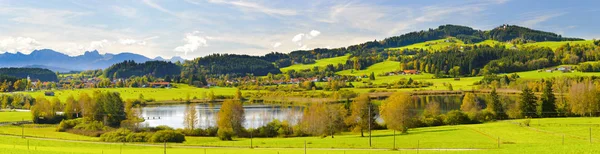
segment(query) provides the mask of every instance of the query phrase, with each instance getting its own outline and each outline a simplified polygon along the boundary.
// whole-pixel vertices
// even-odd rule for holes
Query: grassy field
[[[91,95],[95,91],[108,91],[119,92],[124,100],[129,99],[138,99],[141,93],[146,100],[151,98],[157,101],[167,101],[177,99],[186,99],[187,95],[189,94],[191,98],[195,97],[199,98],[203,98],[203,93],[208,93],[212,91],[217,95],[232,95],[236,92],[236,88],[221,87],[211,88],[210,89],[193,87],[185,84],[176,84],[177,88],[172,88],[168,89],[164,88],[91,88],[71,90],[58,90],[54,91],[56,96],[46,96],[44,97],[49,98],[58,97],[61,101],[65,101],[68,96],[73,95],[77,99],[80,93],[84,92]],[[37,91],[35,92],[24,92],[34,97],[40,96],[44,96],[44,92],[45,91]]]
[[[230,153],[304,153],[304,143],[307,142],[308,153],[327,153],[331,154],[354,153],[376,153],[380,154],[393,153],[418,153],[413,149],[420,148],[419,153],[596,153],[600,152],[600,118],[552,118],[548,119],[532,119],[529,127],[519,125],[525,120],[517,120],[501,121],[482,124],[432,127],[411,129],[408,134],[396,134],[396,147],[402,149],[398,151],[391,150],[394,144],[394,138],[393,131],[385,130],[373,131],[372,148],[368,144],[368,137],[362,137],[357,133],[346,133],[334,136],[336,138],[326,137],[271,138],[253,138],[254,149],[250,149],[250,139],[236,139],[232,141],[221,141],[214,137],[187,137],[187,142],[180,144],[168,144],[167,153],[202,153],[206,147],[220,147],[218,148],[206,148],[207,153],[216,153],[221,154]],[[57,133],[57,136],[44,136],[51,139],[24,139],[6,136],[0,137],[0,153],[118,153],[121,149],[123,153],[132,153],[157,154],[163,152],[162,145],[116,144],[109,143],[62,141],[51,138],[78,140],[73,137],[56,137],[60,136],[67,136],[67,133]],[[453,149],[480,149],[471,151],[450,151]],[[12,129],[13,126],[1,126],[0,130]],[[27,151],[27,140],[30,146]],[[20,136],[20,131],[14,134]]]
[[[400,62],[394,61],[386,61],[378,63],[377,63],[370,66],[365,69],[361,70],[346,70],[338,72],[337,73],[337,74],[342,75],[356,75],[354,76],[363,75],[369,75],[372,71],[376,75],[389,72],[396,71],[399,69],[400,69]]]
[[[553,51],[557,49],[559,47],[568,43],[571,45],[580,44],[593,44],[593,41],[591,40],[585,40],[583,41],[549,41],[530,43],[524,44],[524,46],[533,46],[548,47],[552,49]]]
[[[423,42],[401,47],[392,48],[388,48],[385,50],[394,50],[392,51],[407,49],[424,49],[437,51],[450,46],[455,45],[462,45],[464,44],[461,40],[450,38],[446,38],[448,39],[441,39]],[[455,42],[446,42],[446,40],[448,40],[451,39]]]
[[[31,113],[29,112],[0,112],[0,122],[7,122],[22,121],[23,119],[27,121],[31,120]]]
[[[311,64],[297,64],[286,67],[280,69],[282,73],[283,72],[286,72],[290,70],[298,70],[311,69],[317,66],[322,68],[330,64],[336,65],[342,63],[342,64],[345,63],[350,56],[351,55],[344,55],[346,56],[341,56],[337,57],[320,59],[321,60],[316,60],[315,63]]]

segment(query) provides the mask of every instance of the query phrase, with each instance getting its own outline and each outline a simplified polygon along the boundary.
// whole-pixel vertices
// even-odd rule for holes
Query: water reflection
[[[302,116],[304,107],[297,106],[293,107],[276,105],[244,105],[245,113],[245,119],[244,128],[255,128],[266,125],[268,123],[276,119],[282,121],[286,120],[293,125],[298,123]],[[142,108],[142,116],[146,118],[145,124],[152,127],[162,125],[166,125],[175,128],[184,128],[183,122],[185,113],[186,105],[164,105],[160,106],[148,106]],[[462,103],[462,95],[452,95],[448,96],[420,96],[414,97],[414,104],[420,114],[428,103],[436,103],[440,104],[440,112],[443,114],[453,110],[459,110]],[[197,104],[196,107],[198,114],[199,125],[196,127],[203,128],[213,127],[216,126],[216,116],[221,106],[220,104]],[[500,96],[500,100],[506,105],[510,102],[515,102],[517,96]],[[486,94],[477,95],[478,101],[484,109],[488,99]],[[384,123],[384,121],[377,115],[377,123]]]
[[[244,105],[245,115],[245,119],[244,128],[255,128],[266,125],[268,123],[276,119],[281,121],[286,120],[292,124],[296,124],[302,116],[303,111],[303,107],[285,107],[277,105]],[[145,124],[151,127],[162,125],[166,125],[175,128],[184,128],[183,124],[186,105],[163,105],[161,106],[148,106],[142,108],[142,117],[146,118]],[[203,128],[213,127],[216,126],[216,117],[221,105],[219,104],[196,104],[195,106],[198,113],[198,117],[199,125],[196,127]]]

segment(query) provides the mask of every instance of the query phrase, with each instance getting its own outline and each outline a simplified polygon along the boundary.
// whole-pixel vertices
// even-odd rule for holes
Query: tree
[[[95,102],[92,102],[92,98],[86,93],[85,92],[81,92],[79,95],[78,100],[78,105],[80,105],[82,116],[83,116],[85,120],[92,121],[94,120],[94,112],[96,107],[95,106]]]
[[[536,102],[537,98],[534,94],[532,90],[527,87],[525,87],[522,92],[520,96],[520,100],[517,103],[517,108],[520,109],[521,113],[521,116],[525,117],[529,117],[529,118],[538,116],[537,115],[537,104]]]
[[[347,111],[342,104],[311,103],[305,110],[301,121],[299,125],[302,132],[307,134],[314,135],[319,135],[323,136],[332,135],[336,133],[341,131],[345,126],[343,117],[347,115]]]
[[[477,97],[472,93],[466,93],[464,97],[463,98],[462,103],[460,108],[461,110],[462,111],[466,113],[475,113],[480,111],[481,109],[481,108],[478,104]]]
[[[594,86],[594,84],[590,81],[585,81],[578,83],[574,83],[569,90],[568,95],[568,104],[570,109],[572,113],[583,116],[593,116],[600,108],[598,102],[600,98],[598,95],[599,94],[598,90]]]
[[[364,137],[364,131],[368,130],[369,126],[371,126],[371,130],[376,123],[376,110],[372,105],[370,101],[369,95],[370,94],[366,93],[355,98],[350,107],[351,114],[347,117],[345,121],[347,125],[351,126],[354,128],[352,130],[357,132],[360,131],[361,135],[361,137]],[[371,112],[368,111],[371,110]],[[368,114],[371,113],[370,115]]]
[[[371,72],[371,73],[369,77],[370,80],[375,80],[375,76],[374,72]]]
[[[409,128],[413,127],[414,117],[416,115],[411,96],[409,94],[405,93],[398,92],[393,94],[382,104],[380,108],[380,112],[381,116],[386,123],[388,129],[397,130],[406,133]]]
[[[96,120],[103,119],[105,125],[112,126],[119,126],[122,121],[126,119],[126,114],[124,110],[124,103],[121,98],[119,93],[115,92],[97,92],[93,100],[96,104],[96,109],[95,118]]]
[[[209,91],[207,98],[209,102],[211,102],[215,101],[215,95],[213,91],[211,91],[213,90]]]
[[[24,95],[19,94],[15,94],[14,96],[13,94],[13,99],[11,105],[12,108],[21,108],[24,101],[26,99]]]
[[[454,66],[453,68],[449,70],[449,74],[453,75],[454,78],[458,77],[460,74],[460,66]]]
[[[196,105],[194,104],[188,104],[184,113],[184,125],[186,129],[192,131],[195,129],[199,122],[198,115],[198,113],[196,109]]]
[[[495,87],[491,92],[489,96],[489,102],[486,109],[487,110],[493,114],[496,119],[501,119],[499,120],[506,118],[507,116],[504,110],[503,106],[500,101],[498,94],[496,91]]]
[[[541,105],[540,103],[541,108],[541,112],[540,116],[545,117],[553,117],[557,115],[556,104],[556,98],[553,92],[552,83],[551,81],[547,80],[545,83],[545,85],[542,96],[541,97]]]
[[[334,134],[340,132],[345,128],[346,128],[344,121],[344,117],[347,115],[347,111],[343,104],[327,104],[326,106],[327,112],[328,124],[327,126],[329,131],[332,138],[334,138]]]
[[[76,103],[75,99],[74,99],[73,95],[69,95],[71,96],[68,96],[65,102],[65,103],[64,111],[63,112],[67,119],[73,119],[73,115],[75,111]]]
[[[234,97],[235,100],[241,100],[239,101],[243,100],[243,98],[241,90],[238,88],[237,87]]]
[[[233,135],[234,134],[238,134],[242,132],[243,128],[242,123],[245,121],[244,116],[244,109],[240,101],[230,100],[226,100],[222,105],[218,114],[217,119],[218,132],[220,140],[231,140]]]

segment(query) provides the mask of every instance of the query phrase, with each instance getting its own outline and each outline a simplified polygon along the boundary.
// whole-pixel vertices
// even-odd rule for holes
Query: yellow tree
[[[196,124],[197,126],[199,121],[198,117],[198,113],[196,109],[196,105],[194,104],[188,104],[184,113],[184,124],[185,128],[191,131],[192,131],[196,128]]]
[[[222,105],[217,116],[218,135],[221,140],[231,140],[234,134],[238,134],[242,132],[243,126],[242,128],[242,123],[245,121],[244,116],[244,109],[240,101],[230,100],[226,100]]]
[[[381,116],[386,124],[388,129],[397,130],[406,133],[409,128],[413,126],[413,120],[415,115],[416,115],[414,107],[411,96],[406,93],[399,92],[393,94],[381,105],[380,112]]]
[[[350,104],[351,115],[347,117],[345,121],[347,125],[348,125],[353,127],[353,131],[361,133],[361,137],[364,137],[364,131],[366,131],[369,127],[370,125],[372,129],[374,125],[375,127],[375,117],[376,113],[370,101],[369,94],[365,93],[355,98],[351,105]],[[371,110],[371,112],[368,111]],[[370,115],[368,114],[371,113]]]

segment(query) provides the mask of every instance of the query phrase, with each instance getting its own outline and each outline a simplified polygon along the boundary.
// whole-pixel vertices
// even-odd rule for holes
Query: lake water
[[[303,113],[303,107],[283,107],[279,105],[244,105],[245,119],[244,128],[255,128],[266,125],[268,123],[276,119],[283,121],[286,120],[293,124],[297,123]],[[184,128],[183,124],[184,120],[185,110],[187,105],[182,104],[180,105],[171,105],[149,106],[143,107],[141,112],[143,117],[146,119],[144,123],[152,127],[163,125],[169,126],[175,128]],[[216,119],[218,111],[220,110],[221,104],[196,104],[195,107],[198,113],[199,125],[196,127],[204,128],[216,126]]]
[[[286,120],[292,124],[296,124],[302,117],[304,107],[297,106],[293,107],[276,105],[248,104],[244,104],[245,114],[245,119],[244,128],[255,128],[266,125],[268,123],[276,119],[282,121]],[[183,124],[186,105],[181,104],[179,105],[171,105],[149,106],[143,107],[141,110],[142,115],[146,120],[144,123],[152,127],[162,125],[166,125],[175,128],[184,128]],[[450,96],[418,96],[414,102],[417,109],[421,111],[425,107],[427,103],[439,103],[441,113],[445,113],[454,110],[459,110],[462,103],[462,96],[458,95],[452,95]],[[196,104],[195,106],[198,113],[199,125],[196,127],[203,128],[216,126],[216,117],[220,108],[220,104]],[[515,96],[500,96],[502,102],[515,102]],[[478,95],[478,99],[482,105],[486,104],[486,95]],[[382,118],[377,118],[378,122],[383,123]]]

